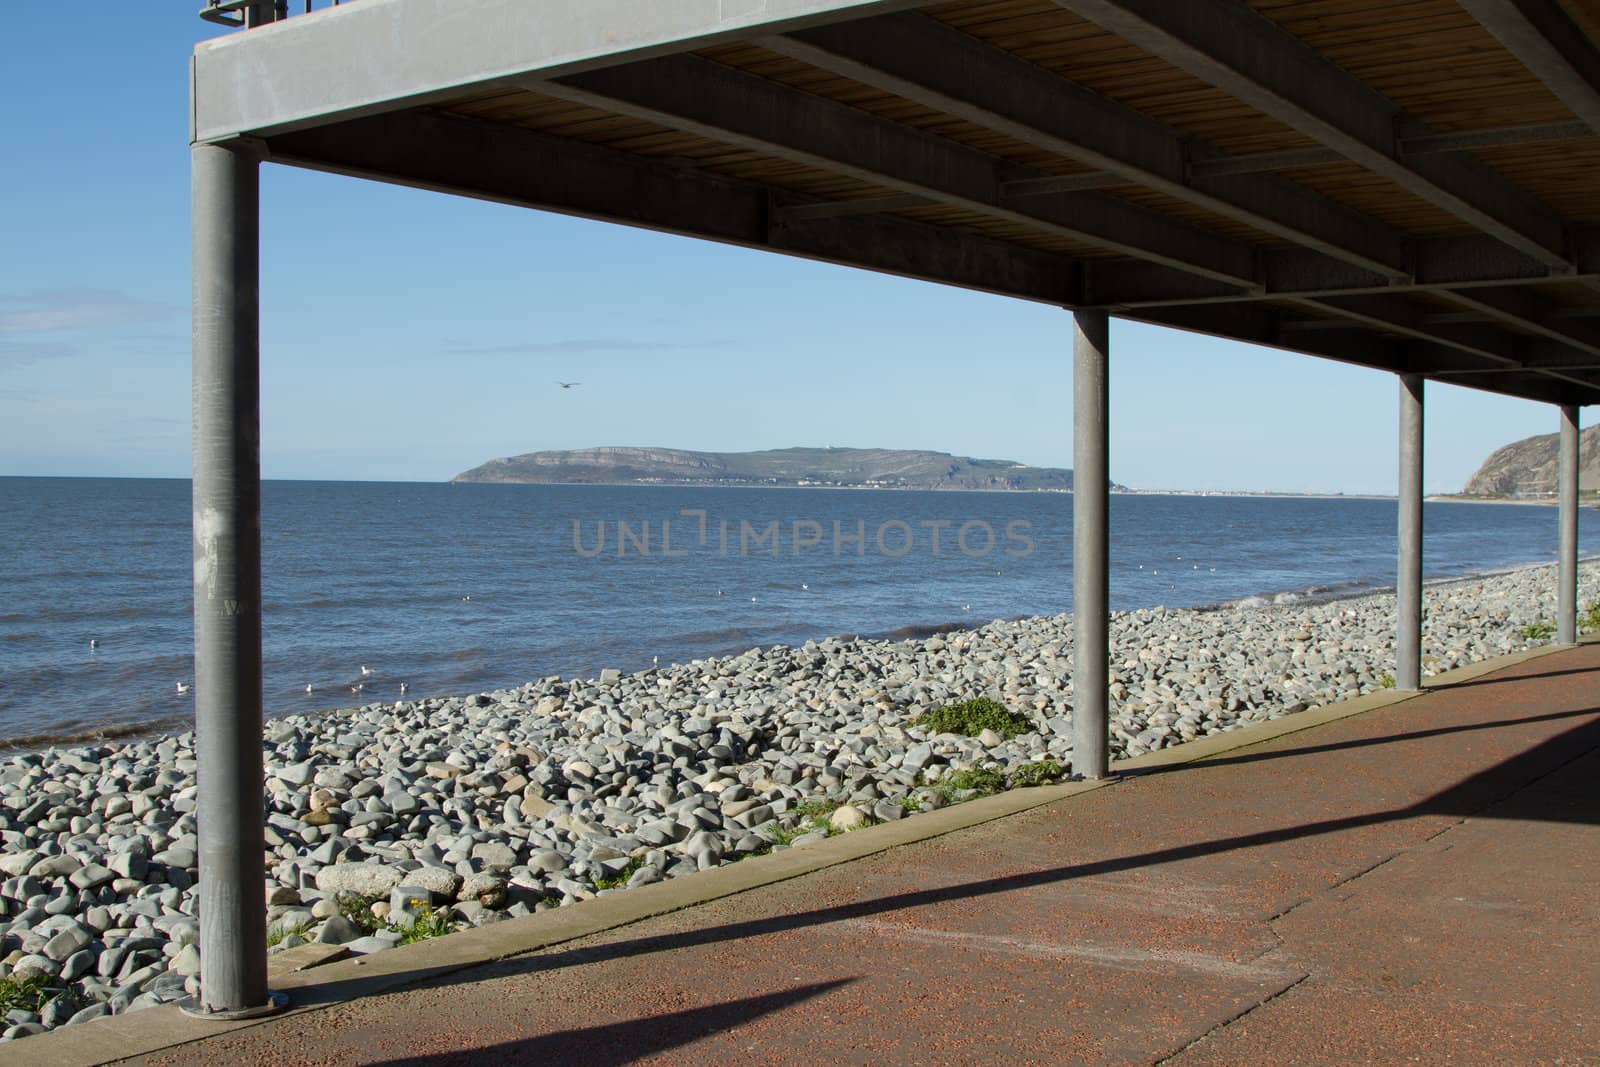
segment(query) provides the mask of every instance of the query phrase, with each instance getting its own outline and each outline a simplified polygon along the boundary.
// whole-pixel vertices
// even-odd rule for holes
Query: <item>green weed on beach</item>
[[[334,900],[341,914],[366,935],[389,929],[400,934],[402,944],[407,944],[452,932],[457,924],[448,918],[448,910],[437,911],[427,906],[420,907],[417,919],[408,927],[382,920],[372,912],[372,905],[383,898],[348,892],[337,894]]]
[[[1047,759],[1022,765],[1011,772],[1011,786],[1024,788],[1040,786],[1057,781],[1063,777],[1064,769],[1055,759]]]
[[[991,768],[968,768],[956,771],[940,779],[932,788],[951,799],[955,799],[952,794],[970,792],[974,795],[965,799],[994,795],[1006,789],[1006,777],[1001,771]]]
[[[286,925],[276,923],[270,926],[267,933],[267,947],[272,947],[280,943],[290,936],[298,936],[303,940],[308,937],[314,924],[305,920],[297,923]]]
[[[365,934],[371,934],[383,927],[382,921],[372,912],[371,907],[379,898],[350,892],[341,892],[334,899],[341,915],[348,920]]]
[[[58,992],[49,988],[49,979],[41,974],[20,979],[9,977],[0,978],[0,1014],[14,1010],[39,1012]]]
[[[1032,731],[1035,727],[1027,716],[1010,711],[1001,703],[988,697],[980,697],[930,710],[912,721],[907,725],[924,727],[933,733],[952,733],[975,737],[988,729],[1007,739]]]
[[[592,880],[597,890],[605,890],[625,887],[634,874],[645,865],[645,860],[643,856],[636,856],[631,858],[625,867],[614,875],[602,873],[596,874]]]
[[[393,927],[401,933],[401,944],[412,944],[416,942],[451,933],[455,925],[444,912],[437,912],[427,905],[423,905],[418,908],[418,915],[410,927]]]

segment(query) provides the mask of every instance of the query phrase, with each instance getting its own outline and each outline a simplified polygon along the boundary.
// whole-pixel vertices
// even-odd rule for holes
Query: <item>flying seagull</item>
[[[557,383],[562,389],[570,389],[583,383],[577,382],[566,382],[562,381]]]

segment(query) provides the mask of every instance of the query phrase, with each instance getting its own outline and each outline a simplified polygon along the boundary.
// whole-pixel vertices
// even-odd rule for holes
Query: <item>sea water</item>
[[[1002,618],[1072,609],[1071,494],[268,481],[263,487],[264,704],[269,715],[399,699],[402,682],[409,697],[488,690],[548,675],[591,675],[841,634],[910,636]],[[192,696],[176,689],[193,678],[191,497],[187,480],[0,479],[0,740],[38,742],[107,730],[174,728],[192,719]],[[1111,600],[1113,609],[1284,601],[1393,587],[1397,509],[1394,500],[1117,494],[1112,497]],[[1425,506],[1427,576],[1465,575],[1554,560],[1557,539],[1555,508],[1432,502]]]

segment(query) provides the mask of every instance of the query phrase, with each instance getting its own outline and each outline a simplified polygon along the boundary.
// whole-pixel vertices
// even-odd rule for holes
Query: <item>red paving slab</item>
[[[278,1020],[138,1062],[289,1065],[670,1064],[885,1064],[1600,1063],[1600,646],[1584,646],[1393,706],[1192,764],[1142,775],[1060,803],[401,991]]]

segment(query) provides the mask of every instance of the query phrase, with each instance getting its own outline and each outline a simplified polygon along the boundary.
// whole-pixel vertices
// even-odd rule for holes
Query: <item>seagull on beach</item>
[[[182,695],[186,694],[190,691],[191,685],[180,680],[176,682],[176,690],[177,694]]]

